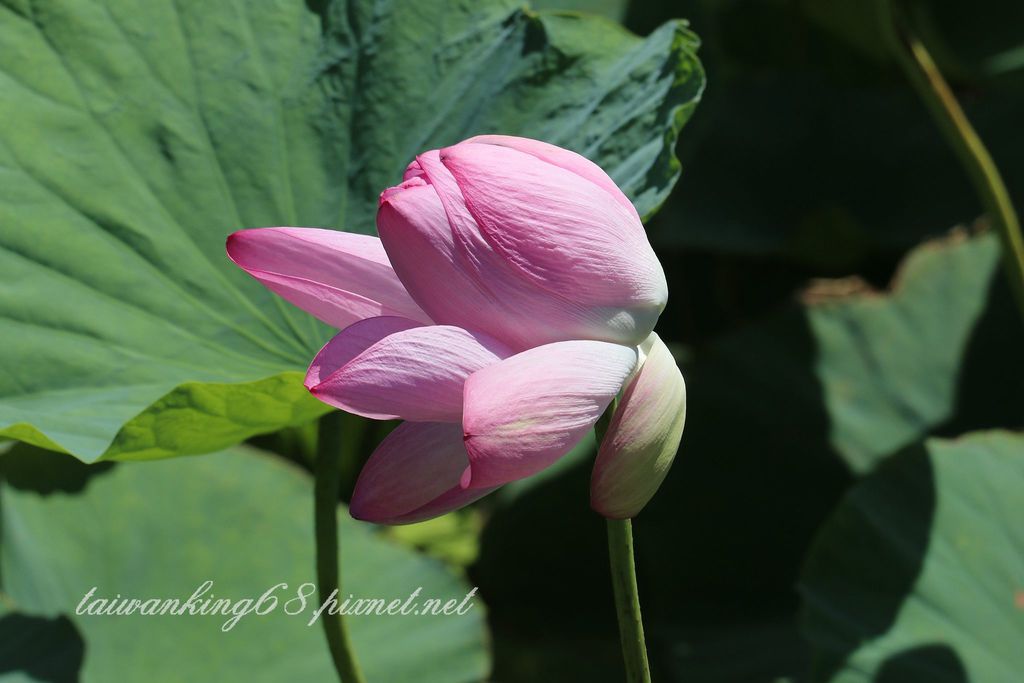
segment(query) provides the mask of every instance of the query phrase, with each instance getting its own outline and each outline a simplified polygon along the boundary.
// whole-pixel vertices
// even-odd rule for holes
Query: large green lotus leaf
[[[616,21],[622,21],[626,14],[628,4],[628,0],[535,0],[530,4],[537,9],[550,9],[564,11],[574,11],[600,14]]]
[[[488,131],[528,135],[576,149],[603,164],[647,215],[665,198],[679,173],[673,142],[704,87],[694,34],[675,21],[642,40],[604,19],[576,15],[536,14],[504,0],[420,2],[257,0],[242,2],[108,0],[0,1],[0,300],[0,434],[83,458],[151,458],[216,450],[251,435],[310,420],[325,409],[303,392],[298,375],[330,330],[283,303],[229,263],[222,248],[226,234],[241,227],[292,224],[373,233],[376,194],[400,179],[405,164],[419,151]]]
[[[76,631],[85,645],[80,681],[238,681],[329,680],[334,677],[320,623],[307,627],[315,598],[302,615],[286,616],[283,605],[302,583],[315,580],[310,477],[282,461],[250,448],[240,447],[202,459],[86,466],[64,455],[13,451],[0,459],[6,481],[2,487],[0,569],[8,608],[17,612],[0,618],[0,631],[39,631],[35,643],[51,637],[71,659]],[[489,669],[483,607],[478,601],[463,615],[349,616],[355,646],[369,681],[450,683],[482,681]],[[344,595],[405,599],[419,587],[423,598],[463,599],[471,588],[437,562],[400,548],[353,520],[340,509]],[[287,583],[278,608],[266,616],[248,615],[229,632],[221,632],[223,616],[93,616],[74,613],[84,594],[96,585],[96,596],[185,599],[205,580],[213,580],[213,595],[234,599],[257,597],[278,583]],[[5,662],[30,660],[20,668],[36,667],[14,637],[0,639],[0,672]]]
[[[679,455],[661,490],[634,523],[641,596],[657,596],[644,603],[653,662],[665,680],[709,681],[768,680],[799,674],[806,661],[797,627],[795,585],[803,557],[816,530],[854,480],[895,452],[931,434],[951,434],[995,426],[1024,426],[1024,330],[999,268],[998,243],[991,234],[968,239],[962,235],[920,247],[906,259],[889,292],[866,291],[863,283],[846,280],[817,283],[799,301],[759,323],[706,346],[686,350],[682,365],[689,396],[687,423]],[[609,586],[604,524],[587,506],[591,459],[585,458],[568,469],[529,488],[525,481],[515,496],[495,495],[499,504],[484,531],[475,577],[488,598],[498,639],[509,633],[522,640],[553,638],[560,629],[578,629],[613,648],[616,630],[611,609],[592,598]],[[520,664],[500,648],[495,651],[498,676]],[[556,623],[544,606],[557,599],[573,624]],[[543,571],[552,589],[530,584],[528,577]]]
[[[961,683],[968,681],[1016,681],[1024,667],[1024,532],[1024,435],[996,431],[973,433],[955,440],[930,440],[894,458],[851,490],[825,524],[810,551],[801,582],[804,604],[803,631],[816,650],[812,680],[840,682]]]

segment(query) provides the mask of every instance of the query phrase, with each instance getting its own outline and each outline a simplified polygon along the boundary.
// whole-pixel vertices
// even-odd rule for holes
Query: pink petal
[[[476,372],[465,383],[463,429],[471,467],[462,480],[464,486],[475,488],[493,486],[528,476],[547,467],[571,449],[595,423],[636,365],[637,353],[634,348],[598,341],[565,341],[530,349]]]
[[[441,160],[456,180],[467,207],[487,243],[523,277],[556,295],[570,295],[582,304],[622,308],[636,317],[638,337],[629,341],[640,343],[650,332],[668,297],[665,276],[637,217],[622,206],[609,193],[583,177],[513,149],[493,145],[461,144],[440,151]]]
[[[466,140],[463,144],[487,144],[507,147],[518,150],[583,177],[607,192],[632,215],[639,221],[639,217],[634,206],[616,184],[601,167],[580,154],[551,144],[534,139],[503,135],[480,135]]]
[[[591,506],[605,517],[623,519],[635,516],[651,499],[664,479],[674,459],[680,442],[685,420],[686,396],[685,383],[672,354],[660,339],[652,333],[645,362],[626,390],[600,446],[591,480]]]
[[[422,175],[412,176],[401,185],[382,194],[377,220],[379,234],[393,266],[410,294],[436,322],[484,331],[518,350],[555,341],[596,338],[612,341],[631,338],[635,333],[635,321],[617,309],[582,305],[529,283],[484,241],[463,202],[457,186],[435,151],[420,156],[409,168],[422,173],[425,167],[432,180],[430,185],[421,184]],[[447,199],[442,204],[438,187]]]
[[[329,404],[352,413],[375,419],[402,419],[427,422],[459,422],[462,416],[463,386],[469,375],[510,355],[508,348],[487,335],[449,326],[418,326],[414,321],[398,318],[380,317],[365,320],[350,326],[334,337],[316,357],[307,376],[307,386],[316,397]]]
[[[411,298],[396,275],[378,238],[324,229],[282,227],[241,230],[230,235],[227,241],[227,253],[233,261],[272,291],[323,321],[340,329],[360,319],[383,315],[404,317],[427,323],[431,320]]]
[[[398,426],[378,447],[360,473],[350,504],[350,514],[357,519],[384,524],[405,524],[432,518],[468,504],[491,492],[494,488],[465,490],[459,486],[460,475],[468,464],[468,457],[463,442],[459,424],[406,422]]]

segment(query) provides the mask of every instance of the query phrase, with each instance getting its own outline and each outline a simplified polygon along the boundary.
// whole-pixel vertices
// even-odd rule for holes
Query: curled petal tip
[[[423,186],[427,184],[420,176],[411,176],[398,185],[390,187],[379,194],[378,207],[381,207],[390,200],[405,190],[414,187]]]

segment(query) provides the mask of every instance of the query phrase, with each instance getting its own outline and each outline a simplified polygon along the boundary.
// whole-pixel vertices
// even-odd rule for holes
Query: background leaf
[[[236,681],[326,680],[334,676],[320,625],[307,626],[315,598],[303,616],[285,616],[282,605],[302,583],[313,580],[312,482],[309,477],[280,460],[244,446],[201,459],[86,467],[68,457],[21,447],[0,457],[4,482],[0,490],[0,576],[7,606],[19,614],[0,617],[0,629],[18,630],[20,638],[0,638],[0,673],[38,669],[22,640],[54,642],[73,655],[75,631],[79,634],[80,681],[142,680],[157,681],[206,680]],[[482,603],[478,601],[465,616],[350,616],[355,647],[369,680],[448,683],[480,681],[489,669]],[[423,598],[462,599],[470,588],[438,563],[386,542],[341,509],[340,514],[344,590],[359,597],[405,598],[420,586]],[[213,595],[235,599],[255,598],[277,583],[287,583],[279,608],[266,616],[248,615],[230,632],[221,632],[222,616],[95,616],[74,614],[83,594],[96,585],[96,596],[186,598],[207,579],[214,580]]]
[[[1024,666],[1020,644],[1024,638],[1024,539],[1019,521],[1024,515],[1024,436],[1006,432],[980,432],[955,440],[931,440],[896,457],[851,490],[823,527],[809,555],[801,582],[805,608],[803,630],[816,650],[813,681],[951,682],[1013,680]]]
[[[293,224],[372,232],[377,193],[397,180],[413,154],[485,131],[529,135],[575,149],[603,164],[646,214],[661,204],[679,173],[673,142],[704,87],[696,39],[681,23],[669,23],[643,41],[606,20],[578,15],[536,14],[504,0],[378,3],[364,0],[301,3],[282,0],[231,3],[68,0],[41,3],[1,0],[0,16],[0,229],[0,434],[83,458],[149,458],[210,451],[257,434],[308,421],[326,410],[303,392],[296,376],[330,331],[277,299],[228,262],[223,252],[224,235],[241,227]]]

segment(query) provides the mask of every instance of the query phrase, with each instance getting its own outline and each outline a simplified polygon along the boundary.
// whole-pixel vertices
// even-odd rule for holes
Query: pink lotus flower
[[[667,348],[651,331],[668,298],[665,277],[632,204],[600,167],[574,153],[539,141],[503,136],[480,136],[451,147],[422,154],[408,166],[402,183],[381,193],[377,222],[380,238],[310,228],[269,228],[238,231],[228,238],[227,250],[233,261],[277,294],[342,331],[317,354],[307,373],[306,387],[323,402],[368,418],[405,420],[375,451],[360,475],[350,506],[353,517],[381,523],[408,523],[433,517],[477,500],[502,484],[537,473],[564,455],[583,438],[628,381],[628,385],[600,450],[593,477],[592,504],[602,515],[633,517],[655,492],[670,465],[681,436],[685,404],[684,382]]]

